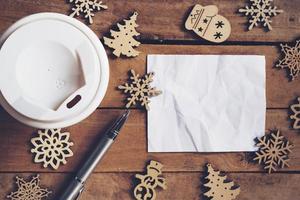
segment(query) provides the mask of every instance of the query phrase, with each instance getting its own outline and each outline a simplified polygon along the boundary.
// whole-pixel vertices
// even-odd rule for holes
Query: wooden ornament
[[[127,99],[128,103],[126,104],[126,108],[128,108],[133,105],[136,105],[136,102],[140,102],[140,105],[145,107],[147,111],[148,110],[150,109],[149,106],[150,101],[149,98],[152,97],[160,95],[162,92],[151,87],[150,83],[153,81],[154,73],[149,73],[140,78],[139,74],[138,73],[137,75],[133,69],[131,69],[130,72],[131,73],[130,80],[131,83],[125,83],[124,85],[120,85],[119,84],[118,89],[123,90],[124,93],[130,95]]]
[[[300,97],[297,98],[298,102],[297,104],[294,104],[290,106],[291,108],[292,113],[293,113],[290,117],[290,119],[294,120],[293,127],[293,128],[297,130],[300,129]]]
[[[288,160],[288,155],[291,151],[292,146],[284,137],[280,135],[280,131],[278,130],[273,132],[272,132],[268,135],[261,137],[263,138],[258,138],[258,143],[255,145],[260,148],[259,149],[256,153],[256,158],[255,156],[254,161],[258,161],[259,164],[264,164],[264,169],[268,170],[269,175],[272,171],[276,171],[276,167],[279,167],[284,168],[285,166],[289,167],[288,163],[289,159]]]
[[[160,163],[156,161],[150,161],[150,163],[147,167],[147,173],[146,175],[136,174],[135,177],[140,180],[141,183],[136,186],[134,190],[134,195],[136,199],[137,200],[155,200],[156,198],[156,192],[155,190],[157,186],[161,187],[163,189],[167,189],[165,178],[161,177],[163,165]]]
[[[230,35],[231,31],[231,26],[229,21],[224,17],[220,15],[218,15],[218,9],[215,5],[203,6],[198,4],[196,5],[195,5],[188,18],[186,21],[185,26],[187,30],[192,30],[203,39],[213,42],[218,43],[225,42],[223,41],[227,40]]]
[[[232,200],[236,198],[239,194],[240,192],[240,188],[238,187],[234,187],[235,183],[231,181],[228,180],[226,175],[222,176],[220,172],[221,171],[215,171],[211,164],[206,164],[208,175],[206,178],[209,181],[203,186],[210,188],[210,190],[203,194],[207,197],[212,199],[213,200]]]
[[[39,175],[38,175],[34,177],[28,182],[24,180],[24,179],[17,176],[16,179],[16,183],[18,188],[17,191],[13,192],[10,193],[12,194],[7,195],[7,198],[13,200],[41,200],[49,196],[52,192],[47,189],[44,189],[40,187],[40,180]]]
[[[278,10],[277,7],[272,5],[272,0],[250,0],[251,4],[249,7],[247,4],[245,8],[243,8],[239,9],[239,12],[245,14],[246,16],[250,16],[249,22],[250,24],[248,28],[248,30],[252,30],[254,26],[258,26],[259,23],[262,23],[264,27],[267,27],[269,31],[272,30],[271,21],[272,23],[271,18],[274,16],[283,12],[283,10]]]
[[[73,153],[70,148],[72,145],[73,147],[73,143],[69,141],[70,135],[70,133],[66,132],[61,132],[61,129],[47,129],[45,130],[38,130],[38,137],[32,138],[31,141],[32,145],[33,143],[34,148],[31,149],[31,152],[35,154],[34,158],[34,162],[37,163],[43,163],[43,167],[45,168],[49,166],[50,166],[54,169],[58,169],[61,163],[63,164],[67,164],[66,158],[73,156]]]
[[[299,75],[300,71],[300,40],[297,40],[295,46],[291,47],[286,44],[285,45],[281,44],[281,51],[283,52],[284,56],[285,57],[281,60],[279,62],[276,66],[276,67],[281,68],[288,68],[290,72],[290,76],[292,81]]]
[[[109,47],[113,49],[114,49],[113,54],[118,57],[122,55],[129,57],[135,57],[139,55],[139,52],[132,47],[136,47],[140,45],[140,44],[141,43],[134,39],[134,36],[137,36],[141,34],[136,31],[136,29],[138,26],[136,23],[137,18],[138,14],[139,13],[135,12],[134,13],[130,18],[129,20],[124,20],[125,24],[123,25],[122,25],[118,23],[117,25],[119,29],[119,31],[110,30],[111,36],[113,38],[110,38],[104,37],[104,43]]]
[[[69,0],[69,3],[73,3],[72,14],[71,12],[70,17],[79,16],[81,13],[84,17],[84,18],[88,20],[89,24],[92,24],[93,22],[93,17],[95,16],[94,12],[99,11],[102,9],[106,9],[109,8],[105,5],[103,5],[102,1],[94,0]]]

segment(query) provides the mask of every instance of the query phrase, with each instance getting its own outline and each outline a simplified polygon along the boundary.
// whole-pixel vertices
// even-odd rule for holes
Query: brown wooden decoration
[[[267,27],[269,31],[272,30],[271,22],[271,17],[275,16],[283,12],[283,10],[278,10],[276,6],[272,7],[272,1],[274,0],[250,0],[251,4],[249,7],[248,5],[244,8],[239,9],[240,14],[241,13],[243,13],[247,16],[250,16],[249,22],[250,24],[248,28],[250,30],[252,30],[254,26],[258,26],[259,23],[262,23],[264,27]]]
[[[130,95],[127,99],[128,103],[126,104],[126,108],[128,108],[133,105],[136,105],[136,102],[140,102],[141,106],[143,106],[148,110],[150,109],[149,104],[150,102],[149,97],[157,96],[161,94],[162,92],[158,90],[156,90],[155,86],[153,89],[150,84],[153,80],[154,74],[153,72],[148,74],[144,75],[144,77],[140,77],[138,73],[137,75],[134,70],[130,70],[131,75],[130,78],[131,83],[126,83],[123,85],[119,85],[118,87],[119,89],[124,91],[124,93]]]
[[[276,167],[279,167],[284,168],[285,166],[289,167],[288,163],[289,159],[288,160],[288,155],[291,151],[292,146],[284,137],[280,135],[280,131],[278,129],[275,133],[275,131],[270,133],[270,135],[263,136],[262,138],[258,138],[258,142],[256,146],[260,147],[259,148],[259,149],[256,153],[256,158],[255,156],[254,161],[258,161],[259,164],[263,164],[265,165],[264,169],[268,170],[269,175],[272,171],[276,171]]]
[[[231,26],[229,21],[224,17],[220,15],[218,15],[218,9],[215,5],[203,6],[199,4],[195,5],[188,18],[186,21],[185,26],[187,30],[192,30],[198,35],[202,38],[212,42],[218,43],[223,42],[230,36],[231,30]]]
[[[215,171],[212,166],[211,164],[207,164],[207,168],[208,176],[205,178],[209,180],[208,181],[204,186],[210,188],[209,192],[204,193],[205,196],[212,199],[213,200],[232,200],[236,198],[239,194],[240,192],[240,188],[238,187],[234,187],[235,183],[228,180],[226,175],[222,176],[220,172],[221,171]]]
[[[123,25],[122,25],[118,23],[117,25],[119,29],[119,31],[110,30],[111,36],[113,38],[110,38],[104,37],[104,43],[109,47],[113,49],[114,49],[113,54],[118,57],[122,55],[124,55],[128,57],[135,57],[139,55],[139,52],[132,48],[136,47],[140,45],[140,44],[141,43],[134,39],[134,36],[137,36],[141,34],[136,31],[136,29],[138,26],[136,23],[137,18],[138,14],[137,12],[133,12],[135,13],[131,16],[129,20],[124,20],[125,24]]]
[[[292,47],[285,44],[286,45],[281,44],[281,51],[283,52],[284,56],[285,57],[281,60],[279,62],[276,66],[276,67],[283,68],[288,68],[290,72],[290,76],[292,80],[295,80],[296,76],[297,78],[300,72],[300,40],[298,40],[297,42],[296,40],[296,45]]]
[[[39,175],[38,175],[34,177],[28,182],[24,180],[24,179],[17,176],[16,179],[16,183],[18,188],[17,191],[10,193],[12,194],[7,195],[7,198],[13,200],[40,200],[44,199],[49,196],[50,193],[52,192],[47,189],[44,189],[39,186],[40,182]]]
[[[71,151],[70,147],[73,146],[73,143],[69,141],[70,135],[70,133],[66,132],[61,132],[61,129],[47,129],[45,130],[38,130],[38,137],[32,138],[31,141],[32,145],[33,143],[34,148],[31,149],[31,152],[35,154],[34,161],[36,163],[43,163],[43,167],[45,168],[49,166],[50,166],[54,169],[58,169],[61,163],[66,164],[67,163],[66,158],[69,157],[73,156],[73,152]]]
[[[290,117],[293,121],[294,119],[293,128],[297,130],[300,129],[300,97],[299,97],[297,98],[298,102],[297,104],[291,105],[291,109],[293,114]]]
[[[71,12],[70,17],[78,16],[81,14],[87,19],[90,24],[94,23],[93,22],[93,17],[95,16],[94,12],[99,11],[102,9],[106,9],[109,8],[105,5],[103,5],[102,1],[94,0],[69,0],[70,3],[73,3],[72,14]]]
[[[162,164],[156,161],[150,161],[150,163],[147,167],[147,173],[146,175],[136,174],[136,178],[140,180],[141,183],[136,186],[134,190],[134,195],[137,200],[155,200],[156,198],[156,192],[155,190],[157,186],[161,187],[163,189],[167,189],[165,178],[161,177],[162,172],[161,170],[163,166]]]

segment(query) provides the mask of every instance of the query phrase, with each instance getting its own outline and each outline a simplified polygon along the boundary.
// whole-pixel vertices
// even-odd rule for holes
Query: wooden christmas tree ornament
[[[220,172],[221,171],[215,171],[212,166],[211,164],[207,164],[207,168],[208,176],[205,178],[209,180],[208,181],[204,186],[209,188],[211,189],[207,192],[203,194],[212,200],[233,200],[238,196],[240,192],[240,188],[235,187],[234,188],[235,184],[234,182],[229,182],[226,175],[222,176]]]
[[[136,23],[137,18],[138,14],[139,13],[135,12],[134,13],[130,18],[129,20],[124,20],[125,24],[123,25],[122,25],[118,23],[117,25],[119,29],[119,31],[110,30],[111,36],[113,38],[110,38],[104,37],[104,43],[109,47],[113,49],[114,49],[113,54],[118,57],[122,55],[129,57],[135,57],[139,55],[139,52],[132,47],[136,47],[140,45],[140,44],[141,43],[134,39],[134,36],[137,36],[141,34],[136,31],[136,29],[138,26]]]
[[[150,163],[147,167],[147,173],[146,175],[136,174],[136,178],[140,180],[141,183],[136,186],[134,190],[134,195],[136,199],[137,200],[155,200],[156,198],[156,192],[155,190],[157,186],[162,187],[160,188],[165,189],[167,188],[165,178],[161,177],[163,165],[160,163],[156,161],[150,161]]]
[[[300,129],[300,97],[299,97],[297,98],[298,102],[297,104],[291,105],[291,110],[293,114],[290,117],[293,121],[294,119],[293,128],[297,130]]]
[[[136,105],[136,102],[140,102],[141,106],[144,106],[147,110],[151,109],[149,107],[150,100],[148,98],[160,95],[162,92],[158,90],[156,90],[155,86],[153,89],[150,84],[153,80],[154,74],[153,72],[145,75],[144,77],[140,77],[138,73],[137,75],[133,69],[131,70],[130,71],[131,75],[130,79],[131,83],[126,83],[123,85],[119,85],[118,87],[119,89],[124,91],[125,94],[129,94],[129,96],[127,99],[128,103],[126,104],[126,108],[128,108],[133,105]]]
[[[212,42],[218,43],[223,42],[229,38],[231,31],[231,26],[229,21],[224,17],[220,15],[218,15],[218,8],[214,5],[205,6],[205,7],[198,4],[196,5],[195,5],[188,18],[186,21],[185,26],[187,30],[192,30],[198,35],[202,38]]]
[[[16,179],[16,183],[18,188],[17,191],[10,193],[12,194],[7,195],[7,198],[13,200],[40,200],[44,199],[49,196],[50,193],[52,192],[47,189],[44,189],[39,186],[40,182],[39,175],[38,175],[34,177],[28,182],[24,180],[24,179],[17,176]]]
[[[272,1],[274,0],[250,0],[251,4],[249,7],[248,5],[244,8],[239,9],[239,12],[245,14],[246,16],[250,16],[249,22],[250,24],[248,28],[250,30],[251,30],[260,23],[262,23],[264,27],[267,27],[269,31],[272,30],[271,21],[272,23],[271,18],[274,16],[283,12],[283,10],[278,10],[276,6],[272,7]]]
[[[72,8],[72,12],[70,15],[70,17],[78,16],[81,14],[83,15],[85,19],[87,19],[90,24],[94,23],[93,22],[93,17],[95,16],[94,12],[99,11],[102,9],[106,9],[109,8],[105,5],[103,5],[102,1],[94,0],[69,0],[70,3],[73,3],[74,7]]]
[[[279,167],[284,168],[285,166],[289,167],[288,163],[289,159],[288,160],[288,155],[291,151],[292,146],[284,137],[280,135],[280,131],[278,130],[274,132],[269,133],[271,134],[270,135],[262,136],[264,137],[258,139],[258,143],[255,145],[260,148],[259,149],[256,153],[256,158],[255,156],[254,161],[258,161],[259,164],[263,164],[265,165],[264,169],[268,170],[269,175],[272,171],[276,171],[276,167]]]
[[[281,51],[283,52],[284,56],[285,57],[281,60],[279,62],[276,66],[276,67],[281,68],[288,68],[290,72],[290,76],[292,81],[299,75],[300,71],[300,40],[298,40],[297,42],[296,40],[296,45],[292,47],[285,44],[286,45],[281,44]]]
[[[43,163],[43,167],[45,168],[49,166],[50,166],[54,169],[58,169],[61,163],[63,164],[67,164],[66,158],[73,156],[73,153],[70,148],[72,145],[73,147],[73,143],[69,141],[70,135],[70,133],[66,132],[61,132],[61,129],[47,129],[45,130],[38,130],[38,137],[32,138],[31,141],[32,145],[33,143],[34,148],[31,149],[31,152],[35,154],[34,158],[34,162],[37,163]]]

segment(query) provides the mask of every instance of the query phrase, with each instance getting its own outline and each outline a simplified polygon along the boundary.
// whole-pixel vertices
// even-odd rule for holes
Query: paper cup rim
[[[78,115],[72,116],[68,118],[61,121],[42,121],[34,120],[25,116],[18,112],[7,102],[3,96],[2,92],[0,92],[0,103],[5,110],[12,116],[19,121],[23,123],[32,127],[39,128],[47,129],[52,128],[62,128],[70,126],[75,124],[83,120],[92,114],[98,107],[102,101],[104,97],[107,90],[109,79],[109,64],[107,55],[103,46],[100,40],[97,36],[91,29],[81,22],[71,17],[62,14],[56,13],[47,12],[43,13],[39,13],[27,16],[19,20],[9,27],[3,34],[0,39],[0,49],[4,43],[9,36],[16,30],[26,24],[39,20],[50,19],[59,20],[70,24],[77,28],[87,35],[87,36],[92,42],[92,44],[96,51],[99,59],[100,69],[100,80],[96,94],[92,102]]]

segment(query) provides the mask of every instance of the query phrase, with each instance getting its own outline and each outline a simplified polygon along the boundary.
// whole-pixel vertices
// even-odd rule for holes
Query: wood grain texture
[[[110,55],[110,82],[108,91],[100,107],[124,107],[125,103],[121,101],[126,97],[121,92],[115,88],[124,82],[128,80],[128,72],[131,68],[141,75],[146,72],[146,62],[148,54],[213,54],[240,55],[266,55],[266,82],[267,108],[288,108],[291,103],[300,95],[300,77],[294,81],[290,82],[287,76],[288,74],[286,70],[275,68],[276,63],[280,57],[280,49],[276,46],[220,46],[180,45],[141,45],[137,50],[142,52],[137,58],[127,59],[113,59]]]
[[[146,0],[105,0],[104,3],[108,5],[108,10],[98,12],[94,18],[94,24],[90,26],[100,37],[108,33],[111,26],[129,15],[130,12],[137,11],[140,13],[138,20],[138,24],[140,24],[139,31],[142,34],[140,39],[169,40],[194,40],[205,41],[197,36],[192,31],[185,31],[184,24],[188,14],[194,5],[200,1],[192,0],[153,0],[150,2]],[[219,9],[219,13],[229,19],[232,26],[232,33],[228,41],[254,41],[267,42],[290,41],[299,37],[300,25],[300,13],[298,12],[300,0],[292,0],[286,1],[274,0],[274,4],[286,12],[272,18],[272,26],[274,30],[270,32],[266,32],[264,28],[255,28],[251,31],[247,31],[248,23],[248,18],[239,13],[238,10],[246,5],[247,0],[202,0],[200,4],[205,5],[215,4]],[[0,32],[3,32],[7,27],[20,18],[34,13],[43,12],[56,12],[69,15],[71,6],[63,0],[53,0],[49,1],[43,0],[0,0],[0,6],[1,10],[0,15]]]
[[[299,187],[296,183],[300,183],[300,174],[293,175],[291,174],[274,174],[266,176],[267,175],[252,173],[232,173],[227,176],[241,186],[241,192],[237,199],[238,200],[286,200],[297,199],[300,195]],[[133,199],[132,192],[135,182],[134,173],[97,173],[92,175],[87,182],[86,187],[81,197],[82,200],[97,200],[101,199],[106,200],[128,200]],[[202,185],[204,175],[203,173],[164,173],[163,175],[167,181],[168,190],[157,190],[157,200],[206,200],[201,195],[205,189]],[[69,174],[44,173],[40,175],[42,187],[48,187],[54,191],[49,200],[55,200],[65,187],[71,176]],[[11,174],[0,174],[0,198],[3,199],[10,191],[14,190],[14,178],[16,174]],[[17,175],[26,177],[32,174],[17,174]]]
[[[288,82],[287,71],[273,68],[280,55],[279,42],[290,42],[300,37],[300,15],[299,10],[300,0],[274,0],[274,4],[286,12],[271,19],[274,31],[268,32],[261,28],[255,28],[251,31],[246,31],[248,26],[248,18],[237,12],[239,8],[244,7],[248,0],[201,0],[201,4],[205,6],[213,4],[219,6],[219,13],[230,20],[232,27],[232,33],[228,41],[220,45],[214,45],[198,37],[191,31],[185,30],[184,23],[193,6],[200,1],[192,0],[102,0],[109,6],[108,10],[98,12],[94,18],[94,24],[90,26],[100,39],[104,36],[109,36],[109,31],[113,25],[127,17],[134,11],[139,11],[139,16],[137,22],[140,26],[136,29],[142,34],[138,39],[143,43],[137,50],[141,51],[141,55],[133,59],[115,59],[111,54],[111,50],[107,48],[110,65],[110,82],[107,94],[98,110],[83,122],[66,129],[71,132],[71,139],[76,144],[72,148],[75,156],[69,159],[67,165],[63,166],[57,171],[42,168],[40,164],[33,164],[33,156],[30,152],[30,140],[36,130],[23,125],[19,123],[7,114],[4,110],[0,109],[0,199],[4,199],[7,194],[14,189],[15,175],[29,176],[25,173],[41,173],[42,185],[48,186],[54,191],[53,200],[57,198],[62,189],[66,188],[72,173],[78,168],[95,143],[99,140],[110,123],[122,112],[124,95],[115,88],[127,80],[127,73],[131,68],[141,74],[146,73],[146,54],[213,54],[266,55],[266,68],[267,120],[266,129],[278,128],[295,146],[290,156],[290,168],[283,169],[276,173],[269,175],[258,165],[251,161],[251,153],[147,153],[146,113],[138,109],[132,109],[132,113],[122,132],[114,144],[88,181],[81,200],[106,200],[133,199],[132,192],[134,185],[134,173],[143,171],[147,161],[153,159],[159,161],[164,165],[163,174],[167,178],[168,190],[158,192],[158,199],[169,200],[203,200],[201,185],[203,174],[203,167],[208,161],[218,168],[230,173],[229,177],[241,185],[241,193],[238,199],[245,200],[284,200],[297,199],[300,195],[299,187],[300,177],[300,133],[291,129],[291,123],[288,118],[288,107],[300,94],[300,77],[292,82]],[[71,5],[64,0],[0,0],[0,33],[4,32],[9,26],[21,18],[30,14],[41,12],[55,12],[66,14],[70,12]],[[171,45],[153,45],[158,43]]]
[[[142,171],[147,160],[153,159],[161,162],[164,166],[164,171],[172,172],[181,171],[202,171],[202,166],[207,163],[211,163],[222,167],[223,170],[236,172],[247,171],[263,171],[259,165],[254,164],[251,160],[251,153],[154,153],[147,153],[146,122],[146,114],[139,110],[132,110],[131,115],[122,132],[114,144],[95,171],[98,172],[127,172]],[[32,128],[28,128],[20,124],[6,114],[0,111],[0,125],[2,146],[0,144],[0,172],[16,172],[20,171],[24,172],[33,171],[48,172],[53,170],[42,168],[40,164],[32,164],[33,157],[30,152],[30,139],[34,131]],[[74,143],[73,152],[75,156],[68,159],[67,165],[59,167],[59,172],[68,172],[73,171],[78,167],[93,145],[101,136],[110,122],[116,118],[122,111],[113,109],[98,109],[93,115],[83,122],[67,129],[71,134],[71,139]],[[267,122],[266,129],[272,129],[277,128],[281,130],[283,135],[295,144],[300,144],[300,138],[297,132],[289,129],[290,124],[287,119],[287,110],[268,110],[267,115]],[[293,147],[293,153],[290,154],[291,161],[289,162],[291,166],[280,171],[300,171],[300,145]]]

